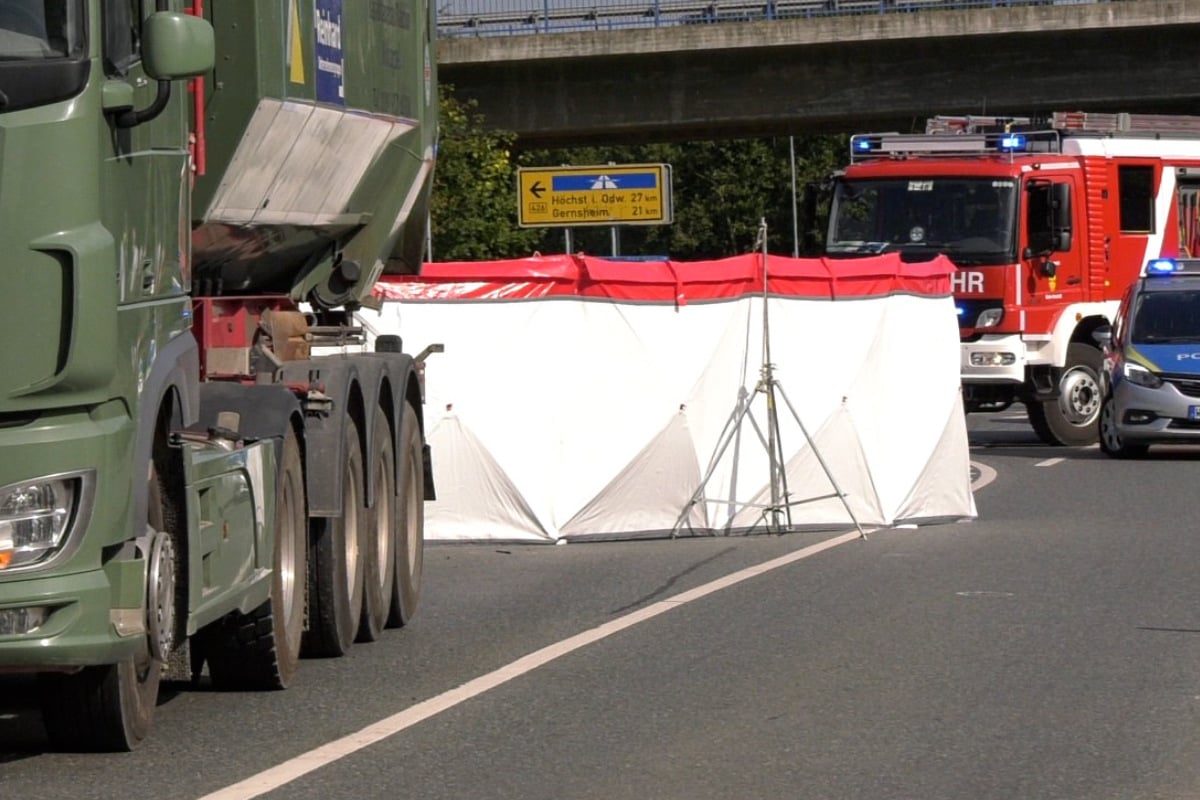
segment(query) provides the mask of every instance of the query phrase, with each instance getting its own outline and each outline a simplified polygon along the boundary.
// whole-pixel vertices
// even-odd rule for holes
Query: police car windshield
[[[944,177],[910,177],[866,180],[842,180],[838,182],[832,202],[826,253],[835,256],[900,251],[907,260],[929,259],[942,252],[960,266],[1012,263],[1015,259],[1017,182],[1007,178]]]
[[[1140,295],[1135,311],[1131,339],[1134,344],[1178,343],[1200,342],[1200,290],[1146,292]]]

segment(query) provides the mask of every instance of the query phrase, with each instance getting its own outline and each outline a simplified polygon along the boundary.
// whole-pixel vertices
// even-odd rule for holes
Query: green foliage
[[[528,255],[536,244],[537,232],[517,227],[516,174],[510,154],[515,135],[486,129],[473,101],[460,102],[453,95],[452,87],[443,84],[439,89],[439,141],[431,204],[431,226],[433,258],[439,261],[504,259]]]
[[[825,181],[832,171],[844,165],[848,150],[845,137],[809,135],[786,137],[544,150],[521,150],[513,135],[487,129],[471,103],[458,103],[449,87],[443,87],[441,134],[433,206],[434,257],[439,261],[495,259],[564,252],[567,237],[563,228],[521,229],[517,226],[517,168],[664,163],[671,166],[674,223],[654,226],[622,226],[617,230],[621,255],[666,255],[682,261],[719,258],[753,251],[761,222],[766,221],[769,251],[786,255],[804,247],[803,240],[813,223],[805,212],[805,185]],[[612,251],[612,227],[572,227],[573,250],[608,256]],[[795,152],[795,181],[791,165],[792,147]]]

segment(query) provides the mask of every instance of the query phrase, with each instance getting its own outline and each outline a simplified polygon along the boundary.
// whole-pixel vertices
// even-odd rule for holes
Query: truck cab
[[[432,494],[423,424],[421,368],[395,335],[369,346],[352,313],[367,303],[380,273],[420,271],[436,138],[436,94],[431,1],[281,3],[276,0],[3,0],[0,10],[0,291],[6,299],[0,368],[0,672],[35,675],[51,743],[72,750],[132,750],[149,734],[161,680],[208,680],[216,689],[284,688],[294,682],[301,653],[335,657],[411,620],[420,594],[424,500]]]
[[[1087,445],[1097,440],[1101,402],[1101,356],[1092,334],[1111,321],[1121,292],[1148,258],[1186,254],[1200,228],[1195,180],[1200,156],[1200,118],[1084,114],[1072,112],[1045,117],[934,117],[923,134],[858,134],[850,138],[851,163],[835,177],[824,254],[834,260],[897,250],[905,260],[924,260],[943,253],[959,267],[952,283],[959,315],[964,403],[968,411],[996,411],[1021,402],[1038,437],[1052,445]]]

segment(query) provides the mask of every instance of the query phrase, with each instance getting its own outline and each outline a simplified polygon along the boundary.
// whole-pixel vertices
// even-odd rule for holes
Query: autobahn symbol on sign
[[[521,168],[518,172],[519,221],[520,227],[644,225],[665,224],[672,222],[670,183],[670,166],[666,164],[639,164],[549,168]]]

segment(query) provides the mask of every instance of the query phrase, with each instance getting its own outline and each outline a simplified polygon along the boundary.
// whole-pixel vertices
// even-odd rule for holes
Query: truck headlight
[[[0,487],[0,572],[38,563],[51,557],[64,546],[71,521],[80,501],[84,481],[79,477],[56,477]]]
[[[976,367],[993,367],[1010,366],[1016,363],[1016,355],[1011,352],[972,352],[970,355],[970,365]]]
[[[0,609],[0,636],[9,635],[25,635],[42,626],[49,615],[50,608],[42,606],[5,609]]]
[[[976,321],[975,328],[986,328],[998,326],[1003,318],[1003,308],[989,308],[980,313]]]
[[[1134,384],[1149,388],[1157,388],[1162,385],[1162,381],[1159,376],[1142,366],[1137,364],[1126,361],[1123,365],[1123,373],[1125,378]]]

